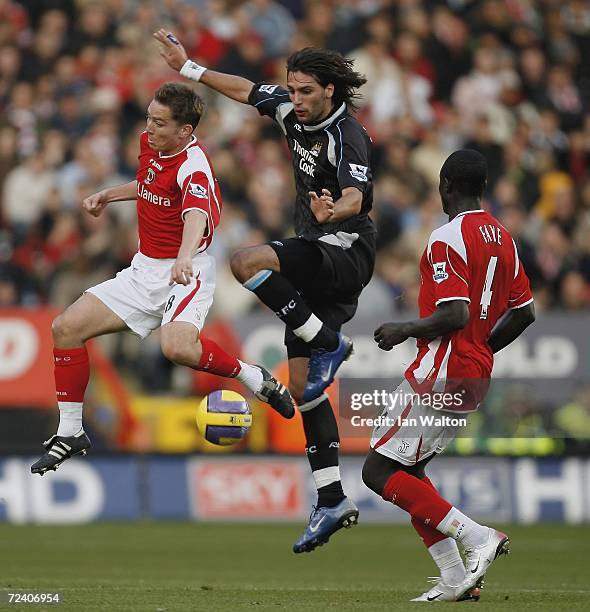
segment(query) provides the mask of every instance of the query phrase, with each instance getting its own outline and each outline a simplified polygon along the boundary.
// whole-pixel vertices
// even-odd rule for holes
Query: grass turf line
[[[425,578],[438,573],[426,550],[410,526],[365,525],[335,534],[329,544],[310,554],[294,555],[290,547],[304,525],[251,524],[140,523],[126,524],[103,523],[84,526],[0,526],[0,551],[2,562],[0,588],[41,592],[61,591],[63,602],[58,606],[25,606],[29,609],[92,612],[96,610],[148,611],[196,611],[219,612],[244,610],[307,611],[339,610],[396,611],[415,607],[407,602],[428,588]],[[505,526],[512,539],[512,554],[499,560],[490,571],[480,603],[475,604],[477,612],[532,610],[552,612],[559,609],[590,610],[590,591],[587,570],[590,536],[590,526]]]

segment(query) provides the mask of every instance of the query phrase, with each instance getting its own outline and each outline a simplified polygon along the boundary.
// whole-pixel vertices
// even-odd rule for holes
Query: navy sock
[[[326,398],[313,408],[305,411],[305,405],[301,406],[303,423],[306,439],[306,453],[314,478],[318,492],[318,507],[329,506],[334,506],[341,502],[344,497],[339,470],[339,451],[340,443],[336,419],[332,408],[328,399]]]
[[[269,270],[262,270],[243,285],[253,292],[267,306],[295,333],[315,349],[322,348],[331,351],[336,349],[338,345],[338,334],[323,323],[316,317],[289,280],[277,272]]]

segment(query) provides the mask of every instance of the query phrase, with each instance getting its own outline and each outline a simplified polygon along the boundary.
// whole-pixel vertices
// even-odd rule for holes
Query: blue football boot
[[[329,385],[333,382],[336,372],[343,362],[349,358],[353,351],[353,344],[351,339],[341,333],[338,333],[339,342],[337,348],[333,351],[327,351],[323,349],[317,349],[312,351],[309,362],[309,369],[307,383],[304,390],[303,398],[304,402],[308,402],[318,398]]]
[[[311,515],[309,523],[303,534],[293,546],[293,551],[297,553],[313,551],[316,547],[327,543],[331,535],[341,528],[349,528],[354,526],[358,521],[359,511],[356,505],[349,498],[345,497],[339,504],[333,507],[321,507],[314,510]]]

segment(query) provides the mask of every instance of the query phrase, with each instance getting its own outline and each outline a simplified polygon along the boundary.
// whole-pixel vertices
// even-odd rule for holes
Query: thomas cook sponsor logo
[[[293,140],[293,148],[294,152],[298,154],[300,158],[298,166],[300,170],[312,177],[314,176],[315,170],[316,160],[317,154],[310,151],[301,146],[297,140]]]

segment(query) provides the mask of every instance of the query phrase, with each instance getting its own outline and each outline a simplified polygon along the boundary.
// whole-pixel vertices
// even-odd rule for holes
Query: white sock
[[[316,490],[322,488],[328,485],[341,480],[340,475],[339,466],[332,466],[330,467],[322,468],[318,470],[312,471],[312,473],[316,486]]]
[[[63,437],[70,437],[79,433],[82,429],[82,416],[83,402],[58,402],[60,417],[57,435]]]
[[[440,569],[442,581],[448,585],[455,586],[461,583],[465,577],[465,568],[456,541],[449,537],[430,546],[428,550],[439,569]]]
[[[257,393],[261,389],[263,382],[263,375],[261,369],[238,360],[241,367],[240,372],[236,375],[236,379],[243,383],[252,393]]]
[[[436,528],[437,530],[458,541],[462,544],[464,548],[471,548],[485,543],[488,536],[488,528],[474,521],[453,506],[449,512]]]
[[[294,334],[302,339],[306,342],[310,342],[319,332],[322,326],[322,322],[313,312],[305,323],[299,327],[293,330]]]

